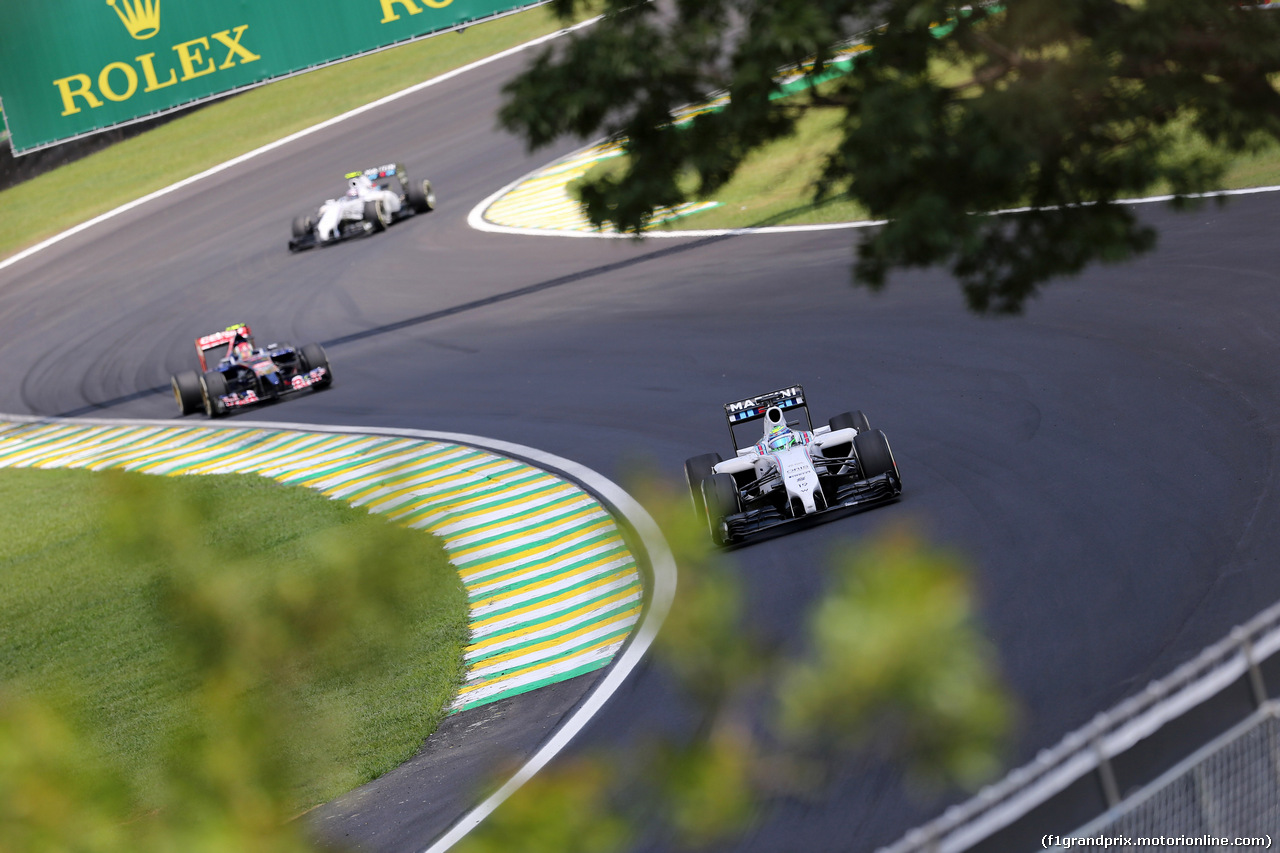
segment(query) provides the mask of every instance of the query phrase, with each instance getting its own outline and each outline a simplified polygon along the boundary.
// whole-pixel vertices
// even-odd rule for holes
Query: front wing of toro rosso
[[[417,214],[432,211],[435,206],[435,195],[429,180],[411,181],[403,164],[394,163],[348,173],[344,177],[349,180],[363,176],[375,185],[374,195],[356,198],[346,197],[328,200],[314,213],[295,217],[288,249],[295,252],[383,230],[390,225]],[[321,224],[329,210],[336,217],[335,230],[328,240],[321,239]]]
[[[263,348],[253,350],[253,355],[244,359],[232,357],[237,344],[247,343],[253,348],[253,337],[247,325],[235,324],[222,331],[199,337],[195,343],[201,373],[190,370],[172,377],[173,394],[183,415],[203,409],[208,416],[217,417],[235,409],[275,400],[309,388],[324,389],[332,383],[332,372],[326,355],[320,344],[309,344],[299,347],[286,343],[273,343]]]
[[[686,461],[686,473],[695,509],[706,518],[713,540],[728,545],[774,527],[814,519],[840,511],[871,508],[898,499],[902,486],[897,466],[883,432],[871,428],[862,412],[846,412],[832,418],[827,426],[813,428],[803,388],[797,385],[727,404],[724,408],[736,456],[725,461],[718,453],[694,457]],[[770,444],[769,436],[784,426],[787,437]]]

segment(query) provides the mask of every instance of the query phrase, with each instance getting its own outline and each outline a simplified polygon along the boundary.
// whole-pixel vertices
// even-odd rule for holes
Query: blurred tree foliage
[[[838,558],[810,617],[802,650],[783,650],[753,631],[745,613],[744,592],[727,557],[711,547],[705,525],[691,516],[683,490],[649,479],[635,493],[656,515],[681,569],[677,599],[652,650],[698,721],[693,732],[643,743],[626,752],[593,754],[558,763],[536,777],[457,847],[470,853],[621,853],[640,838],[659,837],[691,850],[725,841],[745,829],[769,797],[814,792],[854,749],[876,749],[936,784],[973,785],[994,771],[1011,712],[989,648],[977,629],[965,567],[959,559],[899,531]],[[147,767],[123,766],[103,754],[73,682],[57,695],[35,695],[9,684],[0,690],[0,853],[193,851],[197,853],[298,853],[314,849],[297,817],[299,783],[325,770],[332,757],[297,747],[326,727],[344,724],[305,706],[307,684],[398,658],[416,613],[422,573],[405,545],[407,533],[376,520],[310,541],[298,558],[308,569],[284,561],[267,566],[234,550],[210,554],[209,542],[227,541],[228,531],[208,529],[217,514],[202,493],[163,490],[159,478],[113,474],[105,536],[106,546],[157,566],[154,602],[187,679],[188,715]]]
[[[826,591],[811,608],[802,651],[780,649],[753,630],[745,611],[744,591],[727,554],[712,548],[705,524],[690,513],[687,492],[667,483],[647,478],[632,489],[661,527],[680,569],[676,599],[651,651],[657,664],[670,674],[698,723],[693,732],[660,737],[623,750],[558,763],[529,782],[455,848],[460,853],[488,853],[515,848],[527,853],[626,850],[638,840],[658,840],[659,846],[698,849],[726,842],[745,830],[770,797],[815,794],[855,750],[873,750],[886,759],[905,762],[914,781],[934,790],[950,784],[971,789],[995,773],[1014,712],[999,677],[994,652],[979,632],[967,565],[955,553],[929,546],[908,531],[898,529],[835,555]]]
[[[591,221],[639,232],[655,209],[713,192],[731,178],[749,152],[788,135],[806,110],[836,110],[841,117],[842,140],[826,161],[819,197],[847,197],[890,224],[860,238],[854,280],[878,289],[894,267],[948,265],[976,311],[1018,312],[1040,283],[1097,261],[1120,261],[1154,247],[1157,234],[1117,201],[1156,190],[1184,194],[1213,190],[1227,157],[1280,137],[1280,99],[1270,77],[1280,70],[1280,16],[1226,0],[1026,0],[970,6],[927,0],[606,0],[605,20],[545,52],[508,86],[499,120],[536,149],[563,135],[625,137],[627,169],[587,180],[581,194]],[[807,76],[821,75],[838,47],[857,37],[870,46],[847,77],[781,100],[778,71],[814,60]],[[675,129],[674,112],[723,90],[732,97],[728,106]],[[566,21],[585,0],[552,0]],[[929,27],[946,21],[953,27],[948,37],[936,38]],[[985,216],[974,213],[1034,207],[1021,215]],[[693,189],[680,178],[697,175]]]
[[[304,745],[334,743],[320,732],[349,722],[310,705],[307,691],[318,683],[392,663],[407,652],[427,587],[416,534],[364,515],[302,542],[295,559],[266,564],[252,547],[240,547],[247,536],[271,537],[273,506],[263,503],[254,529],[220,530],[211,491],[168,488],[162,477],[107,473],[108,507],[101,526],[104,547],[155,566],[155,618],[163,624],[185,686],[187,714],[142,766],[118,766],[101,753],[84,686],[71,682],[43,696],[13,683],[0,686],[0,853],[190,851],[194,853],[285,853],[315,849],[297,820],[300,789],[316,774],[332,773],[335,757]]]
[[[863,548],[841,555],[833,575],[833,588],[814,609],[810,623],[812,647],[809,658],[798,661],[781,677],[779,692],[784,730],[812,749],[826,749],[832,743],[858,747],[870,743],[886,744],[906,756],[916,774],[930,781],[953,781],[972,788],[996,772],[1000,741],[1009,724],[1009,706],[992,664],[994,653],[974,622],[973,602],[964,565],[957,555],[921,544],[904,531],[895,531]]]

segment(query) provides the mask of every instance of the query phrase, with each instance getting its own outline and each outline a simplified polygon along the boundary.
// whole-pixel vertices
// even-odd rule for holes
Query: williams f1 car
[[[725,461],[717,452],[687,459],[684,468],[696,512],[706,519],[713,541],[724,546],[739,542],[760,531],[847,508],[865,508],[897,500],[902,488],[897,465],[884,432],[872,429],[862,411],[839,413],[827,425],[813,429],[803,389],[799,385],[724,405],[735,456]]]
[[[330,244],[349,237],[383,231],[390,225],[407,217],[434,210],[436,198],[430,182],[410,180],[402,164],[390,164],[347,174],[348,188],[344,197],[325,201],[314,214],[304,214],[293,219],[290,251],[298,251],[318,245]]]
[[[180,411],[184,416],[202,409],[211,418],[219,417],[232,409],[275,400],[308,388],[319,390],[329,387],[332,382],[332,372],[324,349],[317,342],[298,347],[285,343],[272,343],[264,348],[256,348],[249,326],[238,324],[197,339],[195,345],[201,372],[186,371],[173,376],[171,380],[172,390]]]

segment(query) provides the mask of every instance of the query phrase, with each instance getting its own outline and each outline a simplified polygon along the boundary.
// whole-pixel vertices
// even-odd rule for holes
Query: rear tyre
[[[371,225],[374,232],[384,231],[390,223],[390,217],[385,202],[380,200],[368,201],[364,203],[363,220]]]
[[[867,417],[861,410],[851,412],[847,412],[839,414],[830,419],[829,424],[832,431],[851,427],[855,429],[860,433],[871,430]]]
[[[419,183],[410,182],[406,189],[406,196],[413,210],[418,213],[429,212],[435,208],[436,197],[429,181],[425,179]]]
[[[205,373],[200,379],[202,400],[206,414],[211,418],[216,418],[225,414],[227,410],[221,399],[227,392],[227,385],[225,376],[221,373],[216,371],[211,371]]]
[[[714,542],[721,545],[729,544],[732,540],[726,521],[727,517],[741,511],[738,488],[732,474],[713,474],[702,482],[702,494],[707,513],[710,533]]]
[[[302,238],[308,236],[314,230],[314,223],[312,217],[308,215],[301,215],[293,219],[292,224],[292,236],[295,238]]]
[[[318,389],[328,388],[332,382],[332,371],[326,354],[322,346],[316,342],[304,345],[301,349],[300,354],[303,367],[308,371],[318,367],[325,367],[325,377],[313,386]]]
[[[849,428],[854,428],[859,434],[871,430],[865,415],[859,410],[851,412],[844,412],[833,417],[828,421],[831,431]],[[824,454],[831,457],[848,457],[854,455],[852,443],[829,446],[823,450]]]
[[[203,397],[199,374],[194,371],[188,371],[172,376],[171,383],[174,396],[182,416],[193,413],[201,409],[203,405]]]
[[[854,445],[864,478],[870,478],[889,472],[899,488],[901,483],[896,463],[885,434],[880,429],[859,434],[854,438]]]

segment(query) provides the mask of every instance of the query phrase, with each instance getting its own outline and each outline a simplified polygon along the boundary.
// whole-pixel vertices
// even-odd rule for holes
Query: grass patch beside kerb
[[[720,202],[716,207],[659,223],[652,230],[673,231],[835,223],[870,220],[869,211],[852,201],[836,198],[819,205],[814,203],[815,189],[826,158],[840,144],[842,111],[832,108],[811,110],[800,118],[792,135],[764,147],[749,155],[731,181],[714,193],[691,200]],[[1230,159],[1218,190],[1228,190],[1280,185],[1280,145],[1260,142],[1260,148]],[[603,174],[622,174],[626,159],[619,157],[600,162],[568,188],[573,195],[578,185]],[[1188,133],[1178,144],[1178,154],[1212,155],[1203,140],[1192,140]],[[690,174],[682,179],[688,193],[696,186],[696,177]],[[1169,194],[1169,186],[1156,186],[1149,193],[1153,196]],[[943,71],[944,76],[957,76],[956,71]]]
[[[410,86],[564,27],[544,5],[531,10],[470,26],[460,33],[447,33],[272,83],[208,106],[145,133],[1,192],[0,207],[8,213],[0,219],[0,259],[114,208],[290,134]]]
[[[74,684],[77,710],[91,721],[97,747],[118,767],[150,767],[186,712],[186,677],[156,616],[157,579],[164,567],[122,557],[103,543],[104,479],[111,475],[78,470],[0,469],[0,534],[0,683],[4,689],[57,694]],[[300,807],[326,801],[396,767],[413,754],[444,717],[462,679],[468,608],[465,590],[438,540],[428,533],[395,527],[391,522],[304,488],[287,487],[255,475],[147,477],[175,501],[182,494],[199,496],[215,507],[197,545],[208,554],[208,573],[215,575],[231,561],[248,560],[305,581],[310,538],[335,534],[354,538],[366,525],[387,525],[387,535],[402,537],[414,566],[421,565],[422,583],[413,603],[415,627],[405,642],[411,650],[384,667],[364,667],[349,676],[305,683],[303,705],[317,718],[343,721],[332,727],[299,720],[289,749],[326,758],[296,796]]]
[[[750,155],[734,178],[706,200],[721,201],[720,206],[659,225],[660,230],[689,230],[846,222],[870,219],[870,214],[862,207],[848,200],[834,200],[821,205],[813,204],[814,189],[826,156],[840,141],[839,112],[833,109],[812,111],[800,119],[793,136],[765,147]],[[1228,165],[1219,189],[1225,190],[1280,185],[1280,146],[1273,145],[1255,152],[1238,156]],[[1182,148],[1208,153],[1203,143],[1185,142]],[[618,159],[595,167],[621,169],[623,163]],[[1170,189],[1164,186],[1153,188],[1150,195],[1165,195]],[[583,178],[595,175],[595,169]]]

